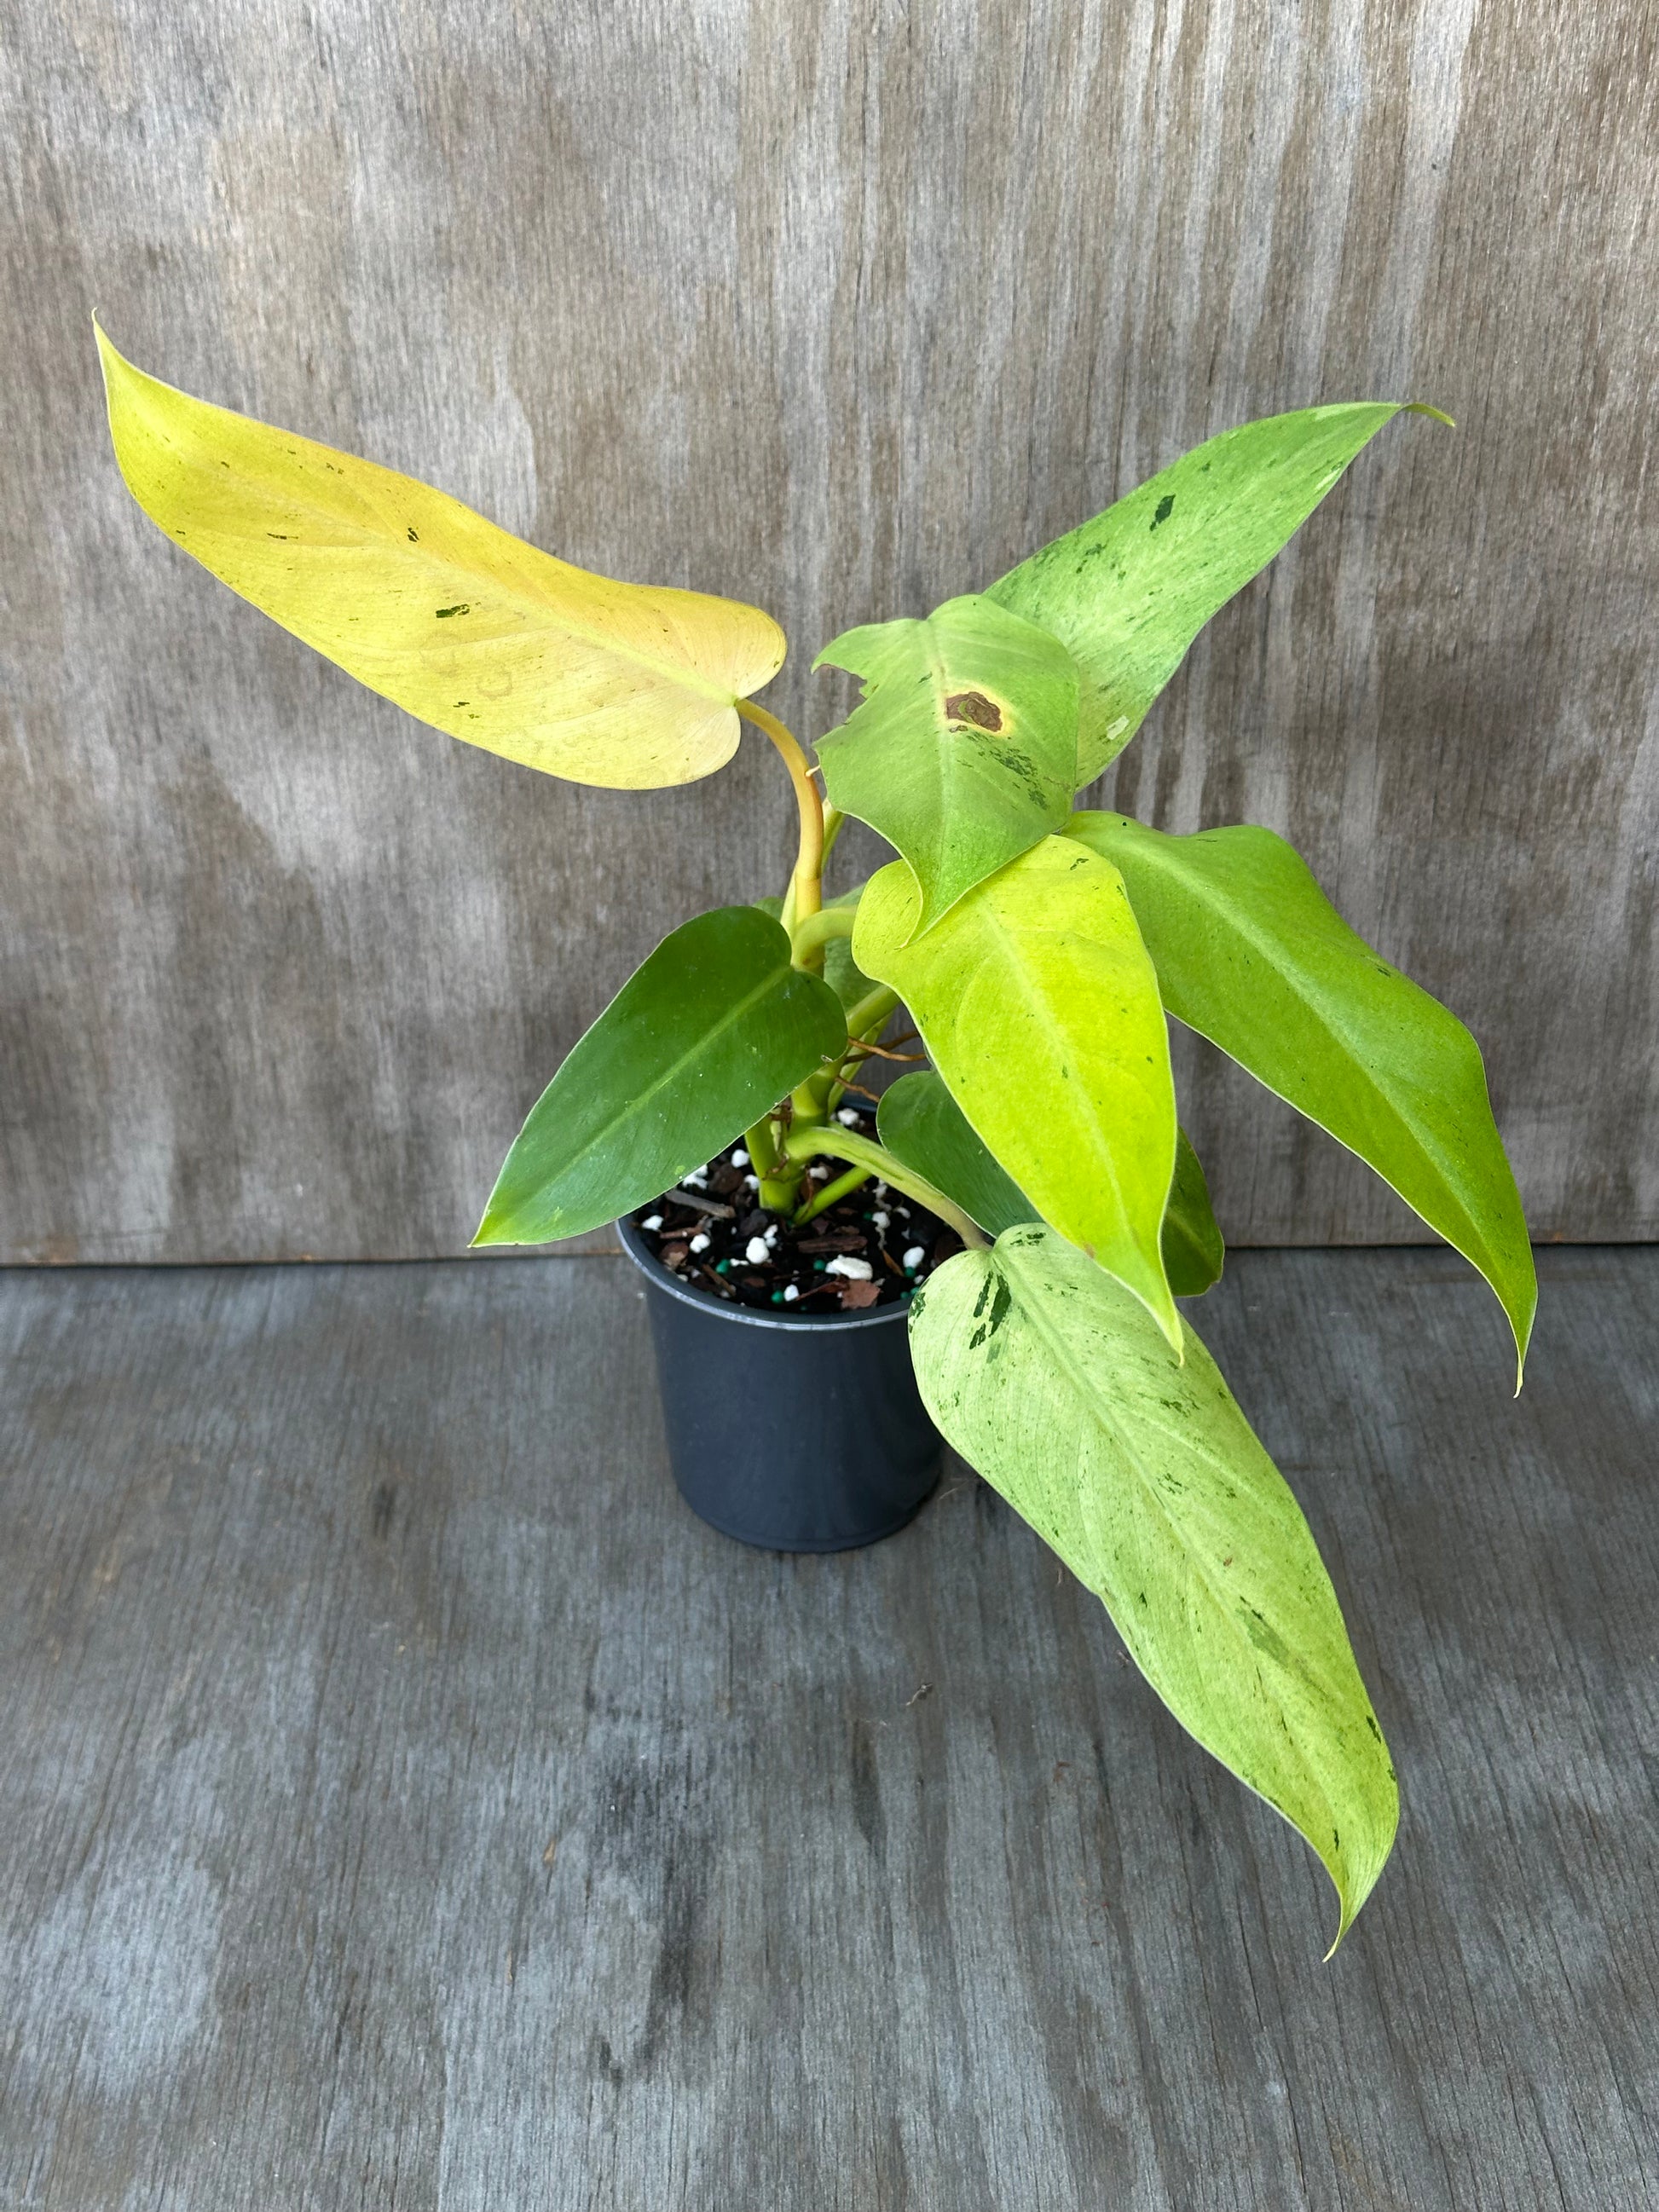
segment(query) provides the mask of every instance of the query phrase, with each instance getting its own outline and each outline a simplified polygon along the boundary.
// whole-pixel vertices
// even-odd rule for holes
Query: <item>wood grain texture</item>
[[[1402,1773],[1406,1813],[1396,1856],[1343,1951],[1321,1967],[1331,1893],[1297,1838],[1185,1740],[1130,1668],[1102,1610],[988,1489],[959,1468],[907,1532],[866,1552],[808,1559],[747,1552],[690,1518],[668,1480],[638,1291],[621,1261],[0,1276],[0,2206],[11,2212],[519,2206],[719,2212],[1643,2212],[1659,2203],[1659,1944],[1655,1794],[1659,1253],[1591,1248],[1544,1255],[1544,1312],[1527,1393],[1510,1402],[1502,1325],[1474,1279],[1429,1252],[1243,1254],[1195,1316],[1311,1516]]]
[[[7,852],[0,927],[0,1256],[41,1260],[428,1255],[461,1247],[509,1137],[562,1052],[653,942],[702,903],[775,887],[790,852],[788,798],[763,744],[695,789],[636,799],[539,780],[422,730],[317,661],[168,548],[126,501],[104,442],[89,313],[142,364],[194,391],[420,473],[579,563],[759,600],[795,640],[774,702],[810,732],[842,711],[847,680],[807,675],[812,652],[839,629],[971,589],[1211,432],[1316,398],[1421,394],[1462,422],[1395,425],[1285,559],[1219,618],[1101,795],[1176,830],[1253,817],[1291,836],[1352,921],[1475,1028],[1538,1233],[1650,1237],[1659,1228],[1656,496],[1650,452],[1659,7],[1643,0],[1571,10],[1525,0],[714,0],[694,10],[621,0],[550,8],[3,0],[0,283],[9,349],[0,519]],[[1419,1232],[1385,1190],[1208,1054],[1183,1045],[1184,1110],[1234,1241],[1387,1240]]]

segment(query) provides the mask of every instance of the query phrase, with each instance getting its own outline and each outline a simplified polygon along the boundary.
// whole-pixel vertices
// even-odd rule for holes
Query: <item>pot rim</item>
[[[793,1332],[809,1330],[816,1334],[865,1329],[908,1322],[909,1309],[908,1300],[865,1312],[792,1316],[725,1303],[687,1286],[649,1252],[632,1222],[623,1217],[613,1224],[623,1250],[653,1287],[702,1313],[744,1325]]]

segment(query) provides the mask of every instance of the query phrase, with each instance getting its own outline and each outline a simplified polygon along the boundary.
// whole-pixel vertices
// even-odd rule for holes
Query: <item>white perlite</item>
[[[757,1236],[750,1238],[747,1243],[745,1256],[750,1264],[757,1266],[768,1263],[771,1256],[770,1248],[763,1237]]]
[[[653,1232],[659,1231],[663,1226],[663,1217],[659,1214],[654,1213],[644,1218],[641,1225],[645,1231]]]
[[[856,1109],[844,1108],[837,1110],[836,1118],[842,1125],[850,1127],[856,1127],[860,1118]]]
[[[740,1146],[734,1149],[731,1155],[731,1164],[738,1168],[746,1168],[750,1164],[750,1156],[746,1149]]]
[[[903,1255],[902,1265],[907,1272],[914,1273],[921,1266],[926,1256],[925,1248],[916,1245],[908,1249]]]
[[[699,1231],[691,1237],[689,1249],[692,1254],[699,1254],[709,1249],[710,1242],[708,1236]]]
[[[800,1295],[796,1285],[791,1284],[786,1286],[783,1292],[783,1297],[785,1304],[796,1302]]]
[[[830,1260],[825,1269],[826,1274],[841,1276],[851,1280],[866,1281],[872,1279],[873,1272],[871,1263],[861,1257],[842,1255]]]

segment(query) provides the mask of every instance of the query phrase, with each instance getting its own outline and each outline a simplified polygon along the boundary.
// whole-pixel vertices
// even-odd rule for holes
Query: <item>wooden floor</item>
[[[1241,1254],[1196,1318],[1313,1519],[1401,1771],[1407,1806],[1396,1858],[1344,1950],[1322,1966],[1333,1900],[1300,1843],[1185,1741],[1128,1667],[1103,1613],[988,1491],[959,1468],[908,1532],[866,1553],[798,1559],[746,1552],[691,1520],[668,1481],[638,1291],[616,1260],[0,1276],[0,2206],[491,2212],[1288,2212],[1620,2211],[1659,2204],[1659,1249],[1547,1251],[1541,1320],[1527,1394],[1510,1402],[1502,1321],[1468,1271],[1431,1251]]]

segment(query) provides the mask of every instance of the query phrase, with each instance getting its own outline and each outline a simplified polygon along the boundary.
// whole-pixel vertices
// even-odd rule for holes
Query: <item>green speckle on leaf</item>
[[[988,1278],[986,1288],[989,1291],[994,1279],[994,1294],[988,1316],[973,1331],[969,1339],[969,1349],[972,1350],[994,1335],[1007,1315],[1011,1303],[1011,1294],[1005,1280],[1000,1276],[994,1279]],[[975,1310],[976,1314],[983,1310],[984,1292]]]

